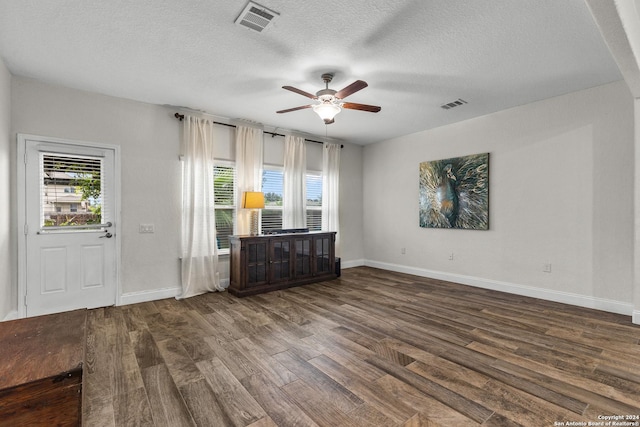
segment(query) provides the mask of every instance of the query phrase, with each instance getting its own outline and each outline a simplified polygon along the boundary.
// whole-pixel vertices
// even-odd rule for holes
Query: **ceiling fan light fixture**
[[[375,113],[380,111],[381,107],[377,106],[347,102],[342,102],[345,98],[362,89],[368,86],[366,82],[358,80],[339,91],[329,89],[328,85],[334,75],[330,73],[325,73],[321,76],[325,84],[326,88],[319,91],[314,95],[291,86],[282,86],[282,88],[304,96],[313,100],[320,101],[316,104],[310,104],[278,111],[275,113],[286,113],[303,109],[312,108],[326,124],[334,123],[334,118],[342,109],[357,110]]]
[[[320,103],[322,104],[313,105],[313,109],[319,116],[321,118],[327,123],[332,122],[334,118],[341,110],[339,106],[332,103]]]

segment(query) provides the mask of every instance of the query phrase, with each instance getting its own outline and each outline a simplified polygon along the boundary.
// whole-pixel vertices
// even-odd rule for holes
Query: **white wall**
[[[177,122],[172,116],[173,112],[165,108],[46,84],[33,80],[15,76],[12,81],[12,137],[15,141],[16,133],[23,133],[119,145],[121,149],[122,187],[121,223],[116,228],[122,243],[122,260],[121,277],[123,294],[132,293],[153,289],[176,288],[179,284],[180,175],[179,148],[179,128]],[[155,234],[139,234],[138,229],[140,223],[155,224]]]
[[[640,218],[638,215],[640,212],[640,98],[634,98],[635,132],[635,139],[634,143],[635,151],[635,175],[634,180],[635,184],[634,199],[635,224],[634,241],[634,308],[632,320],[636,324],[640,324],[640,258],[637,257],[640,255]]]
[[[371,265],[630,314],[633,300],[633,100],[624,83],[620,82],[543,101],[364,147],[346,143],[341,156],[341,221],[343,265]],[[9,196],[15,207],[15,135],[25,133],[121,145],[122,159],[122,288],[132,301],[164,296],[179,285],[180,166],[178,159],[180,128],[173,109],[54,86],[22,77],[11,77],[5,67],[0,65],[0,320],[15,309],[15,245],[10,243]],[[420,229],[418,225],[418,166],[421,161],[490,152],[490,231]],[[234,159],[234,129],[219,126],[216,131],[218,157]],[[282,165],[282,138],[265,136],[265,162]],[[309,169],[321,169],[321,145],[308,143]],[[155,234],[138,234],[139,223],[154,223]],[[552,273],[542,273],[543,263],[552,263]],[[223,277],[228,276],[228,267],[223,263]]]
[[[634,150],[633,99],[624,81],[607,85],[514,108],[478,118],[364,147],[364,245],[367,264],[402,271],[628,314],[633,310],[633,192]],[[490,152],[490,231],[423,229],[418,226],[418,168],[419,162]],[[543,272],[544,263],[552,263],[552,273]]]
[[[11,101],[11,76],[4,63],[0,57],[0,321],[17,311],[16,300],[14,292],[14,277],[15,273],[13,252],[14,244],[12,236],[10,220],[11,216],[10,207],[11,188],[12,182],[10,172],[10,166],[13,153],[10,135]]]
[[[180,122],[173,117],[174,109],[60,87],[21,77],[13,77],[12,82],[12,98],[11,137],[13,142],[17,133],[23,133],[120,145],[122,160],[122,223],[118,229],[122,238],[122,289],[125,295],[125,303],[172,296],[180,283],[179,254],[181,171],[179,156]],[[343,253],[355,260],[363,260],[362,235],[360,225],[362,206],[361,192],[362,184],[361,147],[345,143],[341,172],[347,181],[342,187],[341,200],[344,206],[340,216],[350,240],[343,245]],[[216,130],[216,157],[231,160],[235,157],[234,143],[235,133],[233,128],[218,126]],[[278,165],[283,164],[283,138],[265,135],[265,162]],[[322,152],[320,144],[308,143],[308,169],[322,169]],[[155,234],[140,234],[137,229],[141,223],[155,225]],[[228,278],[228,259],[222,257],[221,278]]]
[[[363,215],[363,147],[358,145],[344,144],[340,157],[340,214],[340,254],[343,269],[364,264]]]

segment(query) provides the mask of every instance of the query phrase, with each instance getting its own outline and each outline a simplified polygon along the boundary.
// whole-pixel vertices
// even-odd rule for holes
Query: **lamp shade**
[[[313,105],[312,108],[325,122],[330,121],[341,111],[341,108],[337,105],[330,103],[320,103],[322,104]]]
[[[242,208],[249,209],[261,209],[265,207],[264,194],[261,192],[244,192],[242,199]]]

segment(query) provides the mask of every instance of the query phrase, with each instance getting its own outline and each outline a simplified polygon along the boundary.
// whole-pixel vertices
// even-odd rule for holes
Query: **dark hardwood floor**
[[[144,425],[167,426],[438,426],[511,425],[538,426],[606,424],[611,416],[623,416],[616,422],[640,423],[640,326],[632,325],[629,317],[364,267],[344,270],[341,279],[240,299],[225,293],[208,294],[181,301],[173,299],[89,311],[83,412],[85,426],[123,426]]]

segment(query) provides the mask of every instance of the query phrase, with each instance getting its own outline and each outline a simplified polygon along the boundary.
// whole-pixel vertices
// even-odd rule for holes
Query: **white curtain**
[[[177,298],[185,298],[201,294],[206,292],[225,289],[220,285],[218,269],[218,252],[216,240],[214,201],[214,192],[213,121],[185,115],[183,126],[182,151],[184,158],[182,227],[182,292]]]
[[[339,186],[340,156],[341,146],[337,144],[331,144],[325,143],[323,150],[323,176],[322,191],[322,231],[337,231],[335,244],[337,257],[340,253],[339,200]]]
[[[263,155],[263,130],[244,126],[236,126],[236,171],[237,193],[236,205],[237,207],[237,225],[236,234],[241,235],[246,235],[250,234],[251,228],[251,210],[241,209],[243,192],[248,191],[261,191],[262,183]]]
[[[285,136],[284,169],[283,208],[283,228],[306,228],[306,146],[303,138],[288,135]]]

